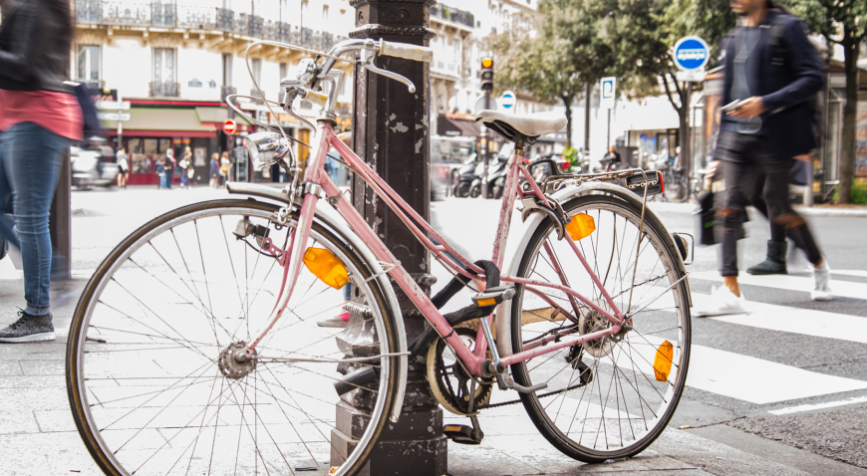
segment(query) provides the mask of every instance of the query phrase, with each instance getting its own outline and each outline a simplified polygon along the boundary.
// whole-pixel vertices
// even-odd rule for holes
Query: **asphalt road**
[[[832,289],[842,295],[829,303],[810,302],[809,291],[812,279],[803,256],[791,255],[789,277],[743,278],[741,288],[750,304],[750,314],[714,319],[693,319],[693,353],[686,394],[671,425],[712,428],[722,424],[867,469],[867,424],[863,424],[867,406],[867,275],[867,255],[864,251],[867,218],[814,216],[808,220],[831,267],[833,280]],[[96,266],[118,241],[149,219],[185,203],[227,196],[225,191],[205,189],[161,191],[149,187],[124,190],[73,192],[73,226],[74,268],[85,275]],[[489,258],[500,201],[452,198],[432,204],[432,220],[436,228],[442,231],[473,259]],[[694,264],[689,265],[691,290],[697,300],[710,293],[711,288],[722,284],[718,276],[718,247],[697,247]],[[767,223],[757,215],[747,225],[748,238],[739,242],[741,269],[763,260],[768,234]],[[651,204],[670,231],[694,232],[695,225],[691,205]],[[433,270],[443,286],[449,276],[438,264]],[[519,236],[523,228],[518,219],[513,225],[513,237]],[[509,257],[517,240],[506,250]]]

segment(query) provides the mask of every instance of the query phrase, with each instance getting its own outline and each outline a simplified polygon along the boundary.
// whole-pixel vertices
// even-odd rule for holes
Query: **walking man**
[[[760,186],[771,222],[782,227],[806,254],[809,262],[813,265],[814,285],[811,295],[813,300],[831,300],[829,270],[804,219],[791,208],[788,197],[789,176],[794,157],[806,154],[816,146],[812,125],[812,109],[810,101],[823,87],[823,76],[815,50],[808,40],[799,19],[775,10],[770,0],[731,0],[731,6],[742,18],[724,46],[725,78],[723,88],[724,111],[715,156],[723,173],[724,191],[715,198],[716,220],[722,240],[722,274],[725,285],[713,291],[712,305],[695,311],[697,316],[706,316],[744,312],[744,298],[739,289],[736,244],[741,225],[746,196],[751,197],[755,188]],[[780,248],[769,246],[770,251]]]

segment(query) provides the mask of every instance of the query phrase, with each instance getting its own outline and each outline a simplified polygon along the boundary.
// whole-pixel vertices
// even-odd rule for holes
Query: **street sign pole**
[[[117,125],[117,143],[116,141],[117,148],[121,147],[123,130],[122,123],[124,121],[118,120]],[[123,113],[122,106],[123,105],[121,94],[118,90],[117,96],[117,100],[119,104],[118,113],[119,117]]]
[[[607,109],[607,125],[606,154],[610,146],[611,114],[611,110],[614,108],[616,95],[616,77],[606,77],[601,79],[600,106]]]
[[[690,140],[690,128],[689,124],[690,116],[692,83],[703,81],[705,76],[705,69],[710,57],[710,48],[702,38],[695,36],[687,36],[680,39],[674,46],[673,55],[675,64],[678,69],[676,79],[684,82],[685,97],[682,103],[679,137],[680,152],[679,159],[679,167],[683,168],[684,172],[688,178],[691,174],[692,166]],[[690,191],[687,186],[687,198]]]

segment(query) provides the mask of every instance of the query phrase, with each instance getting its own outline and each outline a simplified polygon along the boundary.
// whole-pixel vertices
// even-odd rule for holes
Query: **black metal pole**
[[[71,278],[71,194],[71,165],[69,150],[65,150],[55,193],[50,209],[49,222],[49,231],[53,252],[51,268],[52,280],[62,280]]]
[[[485,147],[483,153],[483,177],[481,178],[482,182],[482,191],[481,198],[486,199],[488,196],[488,184],[487,179],[490,160],[490,146],[489,142],[491,138],[491,135],[489,130],[485,127],[484,138]],[[484,90],[484,109],[487,110],[491,109],[491,104],[490,106],[491,99],[489,90]]]
[[[416,93],[410,94],[405,85],[375,74],[357,66],[355,72],[353,149],[411,206],[425,219],[429,219],[430,197],[429,170],[429,66],[425,63],[381,56],[376,61],[378,66],[408,77],[417,87]],[[400,476],[441,476],[447,473],[447,441],[443,435],[443,415],[426,379],[424,357],[418,357],[410,361],[406,393],[401,416],[397,423],[387,425],[361,474]],[[429,27],[429,7],[435,3],[428,0],[352,0],[351,4],[356,10],[356,28],[349,37],[379,39],[426,46],[435,33]],[[405,226],[357,176],[352,182],[352,196],[355,205],[401,264],[427,292],[435,280],[431,275],[428,253]],[[363,402],[354,402],[338,407],[337,428],[332,433],[332,464],[340,464],[362,431],[365,411],[360,408]],[[425,321],[409,299],[395,286],[405,322],[408,343],[424,330]]]

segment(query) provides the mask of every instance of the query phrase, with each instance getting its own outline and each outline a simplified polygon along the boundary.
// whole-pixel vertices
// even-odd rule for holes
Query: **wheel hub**
[[[239,379],[245,377],[256,368],[258,356],[255,350],[248,350],[245,342],[241,341],[231,344],[221,352],[218,361],[218,367],[224,376],[231,379]]]
[[[604,315],[593,309],[589,309],[582,313],[579,319],[579,331],[581,335],[585,335],[605,330],[611,327],[612,323]],[[603,358],[610,354],[613,350],[614,346],[614,340],[609,336],[603,336],[603,337],[584,342],[584,348],[587,353],[598,359]]]

